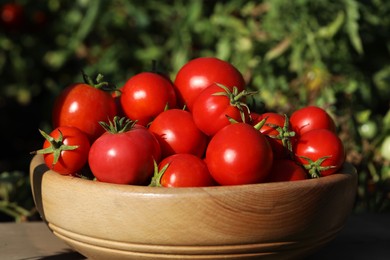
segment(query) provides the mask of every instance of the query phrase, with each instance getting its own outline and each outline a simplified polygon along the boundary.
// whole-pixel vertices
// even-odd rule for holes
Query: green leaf
[[[359,8],[358,6],[358,2],[354,0],[344,0],[344,1],[346,5],[346,14],[347,18],[346,23],[346,29],[349,36],[351,43],[354,48],[359,54],[363,54],[363,49],[362,44],[359,33],[359,24],[358,22],[360,18]]]
[[[323,38],[329,39],[333,38],[335,34],[339,31],[341,27],[344,22],[345,15],[344,14],[342,11],[340,11],[332,22],[326,26],[322,27],[318,30],[317,35],[318,37]]]

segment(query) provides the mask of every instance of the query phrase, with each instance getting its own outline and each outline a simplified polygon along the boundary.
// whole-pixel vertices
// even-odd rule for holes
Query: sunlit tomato
[[[178,96],[178,100],[180,107],[185,105],[191,112],[193,105],[193,103],[198,95],[207,87],[214,83],[222,84],[232,90],[234,86],[238,88],[239,91],[245,89],[245,82],[241,73],[230,63],[214,57],[201,57],[192,60],[185,64],[178,72],[175,79],[174,84],[176,88]]]
[[[54,127],[63,126],[71,126],[76,127],[86,133],[91,142],[92,142],[102,134],[104,133],[104,129],[99,124],[100,121],[104,121],[111,120],[117,113],[115,101],[111,94],[103,90],[84,83],[77,83],[69,86],[63,90],[57,98],[53,107],[52,116]]]
[[[275,160],[269,174],[267,180],[266,178],[266,182],[271,182],[290,181],[294,181],[307,179],[308,177],[307,173],[304,168],[303,168],[294,161],[290,159],[282,159],[278,160]]]
[[[154,177],[150,186],[175,187],[199,187],[212,186],[216,184],[210,174],[206,164],[203,160],[196,156],[191,154],[174,154],[162,160],[158,166],[158,172],[156,172]]]
[[[293,151],[295,156],[295,160],[305,168],[313,178],[330,175],[338,171],[344,162],[345,158],[345,153],[343,144],[339,137],[333,132],[327,129],[315,129],[301,135],[293,147]]]
[[[176,153],[186,153],[193,154],[201,158],[204,155],[207,143],[207,136],[196,127],[191,113],[187,111],[178,109],[170,109],[159,114],[152,122],[149,127],[150,131],[155,134],[160,144],[163,158]]]
[[[55,129],[48,135],[42,131],[40,132],[45,138],[43,149],[37,151],[36,154],[43,154],[45,163],[49,168],[63,175],[76,175],[86,164],[90,147],[90,143],[86,135],[80,130],[74,127],[63,126]]]
[[[137,123],[145,126],[149,123],[159,114],[168,108],[176,108],[176,94],[172,83],[166,78],[157,73],[149,72],[143,72],[133,76],[124,84],[120,98],[120,102],[125,115],[132,120],[137,120]]]
[[[249,124],[243,123],[235,123],[225,127],[216,133],[211,139],[206,151],[206,162],[210,172],[215,181],[221,185],[230,185],[247,184],[263,182],[267,177],[270,171],[273,161],[273,152],[265,136]]]
[[[266,136],[271,146],[274,153],[274,159],[285,159],[290,156],[291,144],[292,143],[291,138],[293,138],[295,134],[291,129],[288,118],[285,116],[277,113],[271,112],[261,114],[251,113],[251,124],[254,125],[258,124],[263,120],[265,120],[263,126],[258,130]]]
[[[232,119],[237,122],[249,122],[249,111],[245,103],[245,95],[240,99],[241,92],[236,94],[236,91],[231,92],[228,88],[218,84],[212,84],[201,92],[195,100],[193,104],[192,114],[196,125],[202,132],[209,136],[213,135],[225,126],[231,124],[230,119]]]
[[[333,132],[336,132],[336,128],[335,123],[328,113],[323,109],[319,107],[313,106],[308,106],[297,110],[292,113],[290,117],[290,122],[292,130],[299,136],[313,129],[318,129],[320,128],[327,129]]]
[[[92,145],[89,154],[88,160],[91,171],[98,181],[120,184],[125,184],[142,185],[148,183],[153,175],[155,157],[159,155],[159,151],[154,150],[158,147],[158,143],[153,134],[148,131],[145,127],[134,125],[130,130],[122,131],[107,132],[100,136]]]

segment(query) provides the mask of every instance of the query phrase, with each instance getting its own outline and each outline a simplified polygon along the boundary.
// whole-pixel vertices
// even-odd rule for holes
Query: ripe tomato
[[[264,181],[267,177],[270,171],[273,161],[273,152],[265,136],[263,135],[251,125],[244,123],[235,123],[225,127],[218,132],[212,137],[206,150],[206,163],[213,178],[221,185],[232,185],[256,183]]]
[[[167,108],[176,108],[176,94],[172,83],[166,78],[156,73],[148,72],[142,72],[132,77],[124,84],[120,98],[120,102],[125,115],[132,120],[137,120],[137,123],[145,126],[152,121],[152,119],[162,112]]]
[[[290,117],[290,122],[292,129],[296,134],[297,137],[313,129],[317,129],[322,128],[330,130],[333,132],[336,132],[336,128],[335,123],[326,111],[319,107],[313,106],[308,106],[297,110],[292,113]]]
[[[104,121],[111,120],[117,113],[115,101],[111,94],[103,90],[86,83],[76,83],[69,86],[62,91],[55,101],[52,113],[52,118],[54,127],[63,126],[74,126],[85,132],[92,143],[97,138],[104,133],[104,129],[99,124],[100,121]]]
[[[251,113],[251,124],[255,126],[263,120],[265,120],[265,122],[259,131],[266,136],[271,146],[274,153],[274,159],[285,159],[289,157],[291,149],[291,138],[293,138],[295,134],[291,129],[288,118],[280,114],[272,112],[269,112],[261,114]]]
[[[88,138],[82,131],[74,127],[62,126],[53,130],[49,135],[40,130],[40,132],[46,139],[43,144],[43,149],[36,151],[37,154],[43,154],[45,163],[49,168],[63,175],[74,175],[84,167],[87,162],[90,145]]]
[[[315,129],[301,135],[293,147],[293,151],[295,156],[295,160],[305,168],[313,178],[330,175],[338,171],[344,162],[345,158],[344,146],[339,137],[333,132],[327,129]]]
[[[5,29],[13,31],[15,30],[16,31],[21,29],[23,25],[25,18],[24,11],[24,7],[16,3],[7,3],[2,6],[0,10],[0,23]]]
[[[117,121],[118,117],[114,117],[114,124],[111,124],[110,130],[99,137],[92,145],[89,154],[88,160],[91,171],[98,181],[120,184],[131,184],[140,185],[148,183],[153,174],[154,166],[154,161],[159,160],[155,157],[160,153],[154,149],[159,149],[158,143],[153,134],[144,127],[139,125],[132,125],[128,128],[126,124],[123,126],[122,122]],[[115,127],[119,125],[119,128]]]
[[[207,143],[207,136],[196,127],[191,113],[187,111],[178,109],[170,109],[159,114],[152,122],[149,127],[149,130],[156,136],[161,148],[162,156],[163,158],[176,153],[186,153],[193,154],[199,157],[203,157]]]
[[[229,118],[230,118],[238,122],[249,122],[249,110],[244,101],[247,92],[245,91],[238,93],[235,87],[232,93],[228,88],[218,84],[212,84],[200,93],[194,102],[192,112],[195,124],[204,133],[209,136],[213,135],[225,126],[231,124]]]
[[[271,182],[292,181],[303,180],[308,178],[307,174],[304,168],[303,168],[294,161],[290,159],[281,159],[279,160],[275,160],[269,174],[267,180],[266,178],[266,182]]]
[[[156,171],[151,183],[150,186],[175,187],[198,187],[213,186],[215,183],[213,179],[210,174],[206,164],[203,160],[196,156],[191,154],[174,154],[163,159],[158,166],[158,170]]]
[[[193,103],[198,95],[207,87],[214,83],[222,84],[232,90],[234,86],[240,91],[245,89],[245,82],[241,73],[230,63],[213,57],[201,57],[192,60],[185,64],[177,73],[174,83],[178,97],[179,106],[186,106],[191,112],[193,105]]]

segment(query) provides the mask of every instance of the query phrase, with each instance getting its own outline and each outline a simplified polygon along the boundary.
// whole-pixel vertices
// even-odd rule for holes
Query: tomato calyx
[[[58,139],[56,139],[39,129],[39,131],[44,138],[50,143],[49,147],[32,152],[31,154],[53,154],[54,160],[53,158],[52,167],[57,163],[63,151],[68,151],[77,149],[80,146],[76,145],[65,145],[63,141],[63,136],[62,132],[58,129],[59,135]]]
[[[123,133],[127,132],[134,128],[135,125],[137,121],[133,121],[125,117],[123,117],[115,116],[112,120],[112,122],[110,119],[108,123],[101,121],[99,123],[106,131],[112,134],[116,134]]]
[[[160,170],[158,169],[158,165],[156,161],[154,159],[154,174],[149,185],[147,186],[154,187],[162,187],[161,183],[161,179],[169,166],[169,163],[168,163]]]
[[[315,161],[305,156],[298,156],[301,158],[307,161],[309,163],[301,165],[308,171],[308,172],[311,178],[320,178],[321,176],[321,172],[324,171],[337,167],[335,166],[322,166],[322,163],[327,159],[333,157],[331,156],[326,156],[322,157]]]
[[[265,122],[266,125],[271,127],[275,129],[278,133],[278,135],[267,135],[271,138],[277,139],[282,141],[283,146],[287,148],[290,153],[292,153],[292,147],[291,138],[295,137],[296,134],[295,131],[290,131],[290,127],[289,120],[287,115],[284,115],[285,119],[283,126],[282,128],[281,126],[274,124]],[[267,119],[266,117],[265,120]]]
[[[253,92],[245,90],[245,89],[240,92],[238,88],[234,86],[232,90],[231,90],[227,87],[221,84],[217,83],[215,83],[215,84],[223,89],[223,91],[212,94],[214,96],[225,96],[229,99],[230,103],[231,106],[235,107],[239,110],[241,118],[243,122],[246,122],[246,114],[245,112],[249,113],[250,109],[246,103],[241,100],[247,96],[249,96],[254,94],[257,92],[253,91]],[[246,109],[246,111],[243,110]]]
[[[103,75],[99,73],[96,78],[95,81],[83,71],[82,72],[83,78],[85,83],[95,88],[100,89],[104,91],[110,92],[117,91],[121,91],[117,89],[116,85],[107,81],[104,81],[104,77]]]

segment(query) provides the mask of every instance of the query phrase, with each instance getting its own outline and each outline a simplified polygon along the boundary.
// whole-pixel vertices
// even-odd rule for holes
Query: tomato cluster
[[[84,74],[85,83],[76,83],[69,86],[59,95],[53,108],[53,123],[54,129],[50,134],[42,133],[45,138],[43,149],[36,152],[44,155],[45,163],[60,174],[77,176],[87,168],[97,181],[121,184],[144,185],[170,187],[192,187],[222,185],[234,185],[281,181],[293,181],[330,175],[338,171],[345,160],[343,144],[337,135],[335,123],[326,111],[318,107],[308,106],[295,111],[289,116],[274,112],[258,113],[251,111],[245,100],[254,93],[245,88],[245,83],[241,74],[232,64],[213,57],[201,57],[190,61],[179,70],[174,81],[163,75],[153,72],[142,72],[129,78],[121,88],[115,89],[113,85],[103,80],[103,76],[99,75],[94,81]]]

